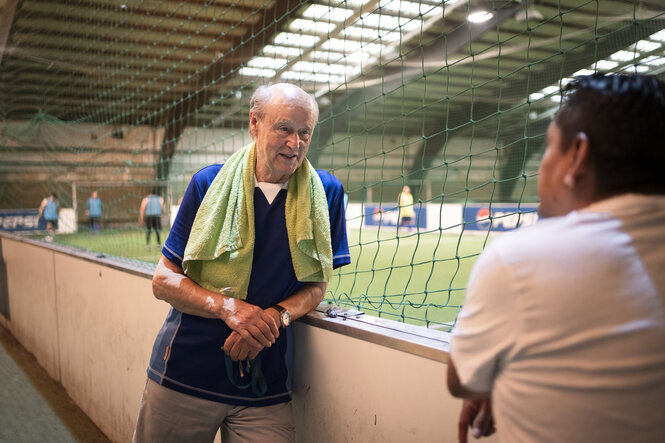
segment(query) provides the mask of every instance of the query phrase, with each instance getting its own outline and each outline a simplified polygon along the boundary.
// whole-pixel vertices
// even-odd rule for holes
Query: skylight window
[[[364,27],[354,25],[346,28],[342,32],[342,36],[358,39],[362,41],[369,41],[371,42],[379,39],[383,42],[390,43],[395,42],[400,40],[401,34],[398,30],[383,30]]]
[[[665,29],[662,30],[657,32],[653,34],[648,38],[651,40],[659,41],[661,42],[665,42]]]
[[[368,7],[369,0],[339,0],[332,6],[316,4],[303,6],[300,16],[288,23],[288,31],[280,33],[240,70],[240,75],[260,76],[320,83],[333,87],[360,74],[362,70],[393,58],[401,40],[405,38],[409,39],[435,22],[432,18],[443,17],[443,11],[442,2],[433,0],[387,0],[371,1],[372,7]],[[444,5],[449,5],[458,1],[449,0]]]
[[[343,76],[346,72],[346,68],[344,65],[334,64],[330,64],[314,62],[303,61],[299,61],[293,65],[293,71],[306,72],[321,73],[342,75]]]
[[[581,69],[573,74],[573,77],[580,76],[584,76],[591,75],[595,73],[595,71],[588,69]]]
[[[640,57],[640,54],[638,53],[633,52],[624,50],[620,50],[612,54],[610,57],[613,60],[621,62],[625,62],[633,60]]]
[[[357,41],[349,40],[334,39],[330,39],[322,44],[322,49],[332,49],[344,52],[345,53],[352,53],[361,49],[362,43]]]
[[[619,66],[619,63],[618,63],[614,61],[606,60],[600,60],[596,62],[596,67],[598,70],[607,71],[611,70]]]
[[[529,100],[532,101],[537,101],[542,99],[545,95],[542,93],[533,93],[529,95]]]
[[[646,40],[639,40],[635,45],[636,49],[640,51],[648,53],[656,50],[662,46],[660,43],[650,41]]]
[[[317,73],[307,72],[302,72],[288,71],[283,74],[282,77],[287,80],[305,81],[309,81],[318,83],[331,84],[340,84],[344,82],[344,77],[332,76],[328,74]]]
[[[335,63],[349,65],[359,64],[368,58],[361,52],[356,52],[346,55],[339,52],[328,50],[314,50],[310,55],[311,60],[316,62]]]
[[[240,75],[256,77],[272,78],[276,75],[276,71],[268,69],[263,69],[248,67],[242,67],[239,71]]]
[[[328,34],[336,28],[337,24],[320,20],[318,21],[309,20],[301,19],[294,19],[289,25],[289,29],[294,32],[312,32],[317,34],[326,35]]]
[[[399,14],[405,16],[410,16],[412,17],[430,15],[439,15],[443,14],[443,8],[439,7],[435,7],[429,4],[403,0],[381,0],[379,3],[379,8],[386,11]]]
[[[265,57],[255,57],[248,62],[248,66],[254,68],[268,68],[273,70],[277,70],[285,66],[288,62],[284,59]]]
[[[276,45],[280,45],[300,47],[305,47],[303,48],[311,47],[318,43],[321,37],[315,36],[305,35],[293,33],[282,32],[275,36],[274,43]]]
[[[266,45],[263,49],[263,55],[276,55],[290,57],[297,57],[303,54],[303,50],[300,48],[282,46]]]
[[[382,14],[366,14],[360,18],[359,23],[366,27],[391,30],[401,29],[402,31],[409,32],[418,29],[422,24],[422,20],[413,19],[406,17],[398,17]]]
[[[302,15],[303,18],[321,21],[328,21],[341,23],[353,15],[354,11],[350,9],[338,8],[315,4],[306,8]]]
[[[665,57],[656,56],[647,59],[643,61],[644,64],[654,66],[660,66],[665,65]]]

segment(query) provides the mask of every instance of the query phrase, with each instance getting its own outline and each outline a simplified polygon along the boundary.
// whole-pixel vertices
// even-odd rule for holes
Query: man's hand
[[[230,328],[239,334],[242,339],[252,348],[257,348],[270,347],[279,335],[279,325],[275,320],[275,316],[269,312],[256,306],[237,299],[231,299],[224,302],[225,308],[228,309],[229,313],[224,320]]]
[[[279,335],[278,322],[278,316],[274,309],[264,310],[256,306],[230,296],[224,293],[215,293],[201,287],[185,275],[181,267],[173,263],[163,255],[155,270],[152,283],[153,291],[155,298],[166,301],[181,312],[208,318],[217,318],[223,320],[231,329],[235,331],[253,347],[262,347],[271,346]]]
[[[234,361],[243,361],[247,359],[254,359],[264,347],[262,346],[252,346],[237,333],[234,330],[226,340],[223,347],[224,352]]]
[[[458,437],[459,443],[467,443],[467,431],[470,426],[472,429],[472,433],[475,438],[492,435],[496,431],[491,406],[491,397],[476,399],[466,399],[464,400],[458,424]]]

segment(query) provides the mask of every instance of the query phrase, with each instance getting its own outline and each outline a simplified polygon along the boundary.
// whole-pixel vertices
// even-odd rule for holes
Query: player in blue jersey
[[[149,247],[151,231],[155,232],[157,242],[157,246],[161,244],[160,234],[161,228],[161,217],[164,210],[164,203],[163,199],[159,194],[158,188],[153,188],[150,193],[142,201],[139,212],[139,224],[145,223],[146,231],[146,245]]]
[[[249,126],[254,143],[238,151],[222,165],[208,166],[194,175],[185,194],[153,278],[154,296],[169,303],[172,307],[154,345],[134,438],[136,442],[212,441],[219,428],[224,443],[256,441],[295,442],[295,430],[290,401],[293,358],[293,341],[290,323],[314,309],[323,300],[332,268],[350,263],[344,216],[344,190],[339,180],[325,171],[314,171],[305,158],[318,117],[318,107],[313,97],[295,85],[277,84],[258,88],[250,101]],[[313,235],[316,250],[310,263],[317,272],[305,272],[301,244]],[[306,236],[297,219],[303,212],[312,214]]]
[[[53,241],[58,226],[59,210],[59,205],[56,194],[52,193],[47,197],[42,200],[39,210],[38,219],[43,217],[46,222],[47,235],[44,239],[49,242]]]
[[[102,213],[102,202],[98,195],[98,191],[92,191],[90,198],[86,202],[86,208],[85,212],[89,219],[89,228],[95,232],[99,232],[99,224],[101,219]]]

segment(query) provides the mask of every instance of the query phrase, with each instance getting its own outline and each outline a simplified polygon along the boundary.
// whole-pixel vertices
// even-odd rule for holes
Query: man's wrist
[[[291,315],[289,311],[281,305],[280,304],[276,304],[271,307],[272,308],[278,312],[279,316],[279,321],[280,327],[284,328],[288,327],[291,323]]]

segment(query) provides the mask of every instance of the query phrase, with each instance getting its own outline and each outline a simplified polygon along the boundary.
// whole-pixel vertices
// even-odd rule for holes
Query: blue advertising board
[[[0,229],[7,231],[34,231],[42,229],[44,228],[40,226],[38,214],[39,213],[38,209],[20,209],[16,210],[0,210]]]
[[[399,217],[399,208],[394,206],[388,207],[382,207],[379,205],[364,205],[364,224],[368,226],[397,226]],[[418,227],[426,230],[427,218],[427,211],[425,207],[418,207],[414,205],[415,220],[411,220],[411,224],[410,227]]]
[[[522,204],[518,207],[517,205],[497,204],[490,205],[486,203],[484,204],[471,204],[464,206],[463,212],[464,230],[484,231],[488,231],[491,225],[491,230],[500,232],[513,230],[521,226],[526,226],[536,223],[538,219],[537,204]]]

